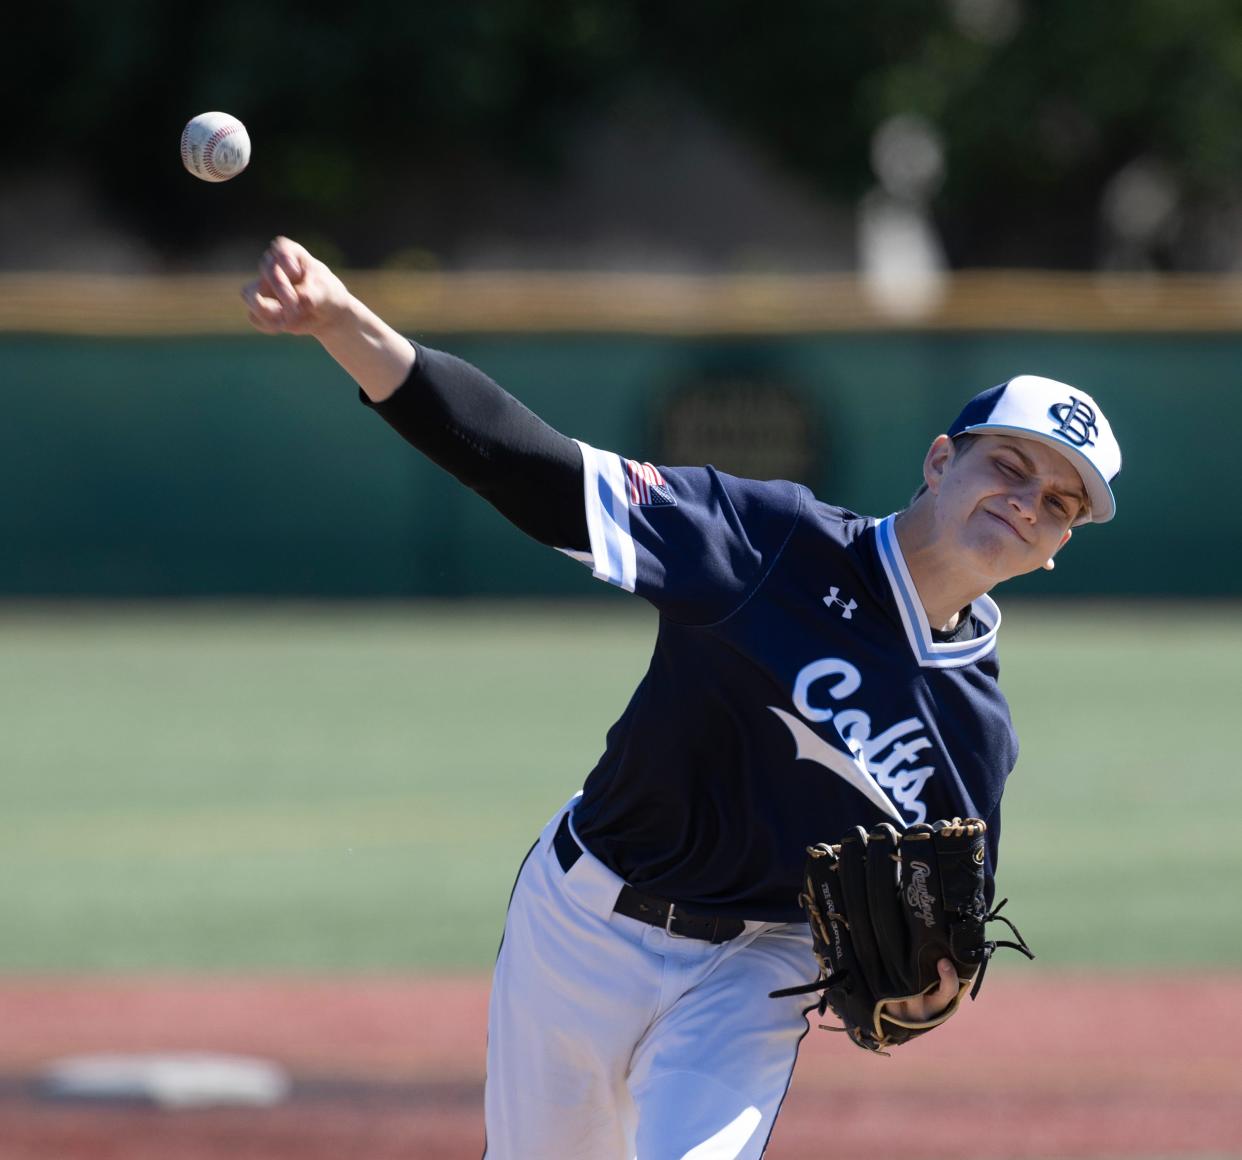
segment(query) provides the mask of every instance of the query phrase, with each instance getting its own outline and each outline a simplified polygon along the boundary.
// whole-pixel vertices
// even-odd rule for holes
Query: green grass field
[[[554,607],[471,605],[0,609],[0,930],[0,971],[484,969],[494,955],[513,874],[544,818],[577,788],[647,661],[655,618],[644,606],[608,602]],[[1231,833],[1242,799],[1234,735],[1242,718],[1242,607],[1227,605],[1007,605],[1002,673],[1023,741],[1023,756],[1007,796],[1000,889],[1043,966],[1242,965],[1242,929],[1232,883],[1242,877],[1242,849]]]

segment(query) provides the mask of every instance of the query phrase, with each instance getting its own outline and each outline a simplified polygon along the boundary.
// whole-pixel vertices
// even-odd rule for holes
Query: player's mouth
[[[1002,525],[1013,535],[1025,544],[1029,542],[1013,524],[1003,517],[993,512],[984,509],[986,515]]]

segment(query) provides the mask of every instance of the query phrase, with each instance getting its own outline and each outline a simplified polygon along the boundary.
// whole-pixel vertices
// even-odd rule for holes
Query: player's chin
[[[1042,569],[1055,552],[1055,545],[1042,547],[1031,545],[1021,556],[1020,560],[1014,562],[1012,570],[1007,578],[1011,578],[1032,573]]]
[[[1043,561],[1037,562],[1027,562],[1019,569],[1011,573],[1006,579],[1012,579],[1023,575],[1027,575],[1039,571],[1043,566]]]
[[[1041,567],[1046,556],[1037,560],[1030,545],[1017,545],[1009,535],[1004,537],[989,535],[975,540],[970,546],[975,571],[987,578],[990,586],[1024,575]]]

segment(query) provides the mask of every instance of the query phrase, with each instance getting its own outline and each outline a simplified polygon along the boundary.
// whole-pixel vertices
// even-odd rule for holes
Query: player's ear
[[[951,438],[945,434],[940,434],[932,443],[925,457],[923,468],[924,481],[929,491],[937,493],[944,476],[954,457],[955,449]]]
[[[1066,529],[1066,530],[1055,550],[1054,555],[1062,549],[1068,542],[1072,536],[1072,529]],[[1044,570],[1051,571],[1055,569],[1055,560],[1051,556],[1042,566]]]

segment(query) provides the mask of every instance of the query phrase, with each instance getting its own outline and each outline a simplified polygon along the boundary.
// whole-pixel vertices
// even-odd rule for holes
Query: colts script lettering
[[[934,766],[917,764],[917,756],[932,745],[919,718],[910,716],[874,734],[871,716],[861,708],[839,706],[863,687],[861,675],[856,667],[844,659],[829,657],[811,662],[798,673],[793,692],[793,705],[805,720],[816,723],[831,722],[848,749],[859,772],[871,777],[891,795],[913,823],[926,821],[926,808],[920,797],[924,785],[934,772]]]

